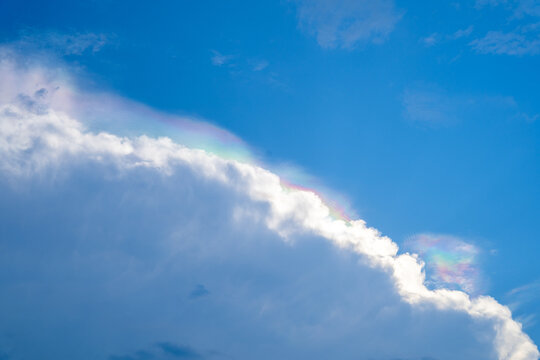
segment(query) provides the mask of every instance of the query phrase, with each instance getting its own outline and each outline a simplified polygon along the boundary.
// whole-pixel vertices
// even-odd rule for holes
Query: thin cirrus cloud
[[[518,29],[511,32],[493,31],[489,31],[484,37],[471,41],[470,46],[477,52],[483,54],[500,54],[517,56],[530,55],[535,55],[540,53],[540,33],[536,27],[533,29]]]
[[[215,50],[212,50],[212,54],[211,61],[214,66],[216,66],[220,67],[229,64],[231,64],[231,61],[236,57],[233,55],[225,55]]]
[[[508,15],[507,23],[513,27],[511,31],[506,30],[494,29],[488,31],[485,35],[470,42],[469,45],[476,52],[482,54],[490,54],[516,56],[536,55],[540,53],[540,4],[534,0],[513,0],[509,1],[491,0],[480,0],[476,2],[476,7],[481,10],[487,7],[501,7],[505,9]]]
[[[505,295],[505,299],[512,311],[516,313],[519,320],[523,325],[525,329],[530,327],[537,323],[538,305],[540,298],[540,279],[513,289],[506,294]]]
[[[135,115],[141,108],[110,95],[82,92],[70,81],[55,77],[56,70],[20,63],[10,52],[0,62],[0,122],[0,209],[3,227],[0,273],[13,275],[0,278],[0,328],[2,351],[15,358],[96,359],[128,354],[147,356],[153,344],[169,344],[156,349],[166,357],[195,354],[204,358],[224,356],[242,359],[309,358],[315,359],[392,358],[481,359],[537,359],[539,350],[514,319],[510,310],[489,296],[471,296],[463,291],[444,288],[430,289],[425,282],[424,264],[418,254],[401,252],[394,242],[360,220],[350,220],[315,192],[287,181],[248,157],[235,158],[174,142],[171,138],[150,133],[122,136],[96,127],[90,118],[97,98],[110,117]],[[200,133],[199,140],[211,135],[225,146],[236,138],[214,129]],[[193,283],[212,290],[202,301],[192,301]],[[147,125],[165,121],[164,117],[153,111],[143,113]],[[193,132],[193,124],[185,121],[179,131]],[[57,346],[59,336],[67,346]]]
[[[268,60],[262,59],[258,59],[248,58],[247,60],[235,55],[226,55],[216,50],[212,50],[212,54],[211,61],[212,65],[219,67],[223,67],[234,68],[235,73],[239,73],[246,70],[254,72],[260,72],[268,68],[269,64]]]
[[[520,110],[519,103],[511,96],[497,95],[457,94],[449,92],[436,85],[430,84],[425,84],[408,88],[403,91],[401,98],[403,113],[404,118],[417,124],[433,127],[450,126],[473,118],[480,113],[492,112],[492,118],[497,118],[504,117],[529,122],[533,122],[538,118],[537,114],[528,114]]]
[[[438,33],[433,33],[428,36],[420,39],[420,42],[424,44],[427,47],[431,47],[440,43],[445,40],[456,40],[470,36],[474,29],[475,28],[471,25],[466,28],[456,30],[455,32],[449,35],[442,35]]]
[[[460,109],[463,105],[463,100],[459,98],[450,95],[436,87],[429,86],[427,87],[421,87],[406,89],[402,95],[402,102],[404,117],[415,122],[437,126],[438,125],[446,125],[454,123],[459,120],[459,113]]]
[[[369,42],[378,43],[383,42],[393,30],[402,15],[396,8],[393,0],[377,0],[373,1],[365,0],[356,1],[352,0],[317,0],[313,1],[301,0],[296,0],[299,25],[305,32],[314,36],[321,48],[335,48],[352,49],[360,44]]]
[[[83,32],[72,34],[59,33],[54,31],[42,32],[37,32],[30,29],[22,32],[17,40],[11,44],[12,47],[17,48],[21,51],[28,51],[45,50],[48,52],[54,52],[62,56],[77,55],[81,55],[86,52],[94,53],[98,52],[111,41],[112,36],[100,33]]]

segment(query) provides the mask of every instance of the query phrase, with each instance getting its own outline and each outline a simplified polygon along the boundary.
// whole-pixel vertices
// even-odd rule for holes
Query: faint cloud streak
[[[540,3],[536,0],[477,0],[476,5],[477,9],[481,9],[487,6],[504,6],[509,13],[508,22],[517,22],[513,31],[490,30],[482,37],[474,40],[468,44],[478,53],[516,56],[535,55],[540,53],[540,22],[537,21],[540,16]]]
[[[532,37],[529,36],[529,31],[514,31],[512,32],[490,31],[482,38],[474,40],[469,45],[477,52],[483,54],[501,54],[518,56],[529,55],[534,55],[540,53],[540,37],[538,33]]]
[[[304,0],[297,0],[299,27],[315,37],[319,45],[323,48],[337,48],[350,49],[361,43],[369,42],[378,43],[383,42],[393,30],[402,15],[397,11],[393,0],[316,0],[312,1]]]
[[[490,116],[493,118],[502,116],[508,118],[523,119],[529,122],[533,122],[537,116],[531,116],[519,111],[519,107],[516,101],[512,96],[494,95],[460,94],[452,94],[434,85],[426,85],[410,88],[405,90],[402,95],[403,116],[407,119],[417,123],[427,125],[433,127],[453,125],[463,120],[474,118]]]
[[[81,55],[86,52],[95,53],[99,52],[109,41],[110,37],[104,34],[98,34],[89,32],[83,33],[66,34],[52,31],[46,32],[25,31],[17,41],[13,45],[18,48],[33,50],[38,49],[51,50],[64,56],[75,55]]]
[[[215,50],[212,50],[213,55],[211,59],[212,65],[220,67],[227,64],[230,64],[234,57],[233,55],[225,55]]]

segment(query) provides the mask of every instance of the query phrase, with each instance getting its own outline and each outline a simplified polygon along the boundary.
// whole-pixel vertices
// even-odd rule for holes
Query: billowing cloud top
[[[65,72],[41,65],[21,63],[13,53],[4,51],[0,66],[0,148],[2,232],[0,259],[1,322],[0,349],[7,358],[97,359],[211,358],[260,359],[290,358],[339,359],[538,359],[538,350],[508,309],[489,296],[472,297],[462,291],[440,288],[433,290],[426,287],[423,263],[416,254],[400,253],[397,244],[360,220],[350,220],[313,191],[292,184],[254,161],[240,140],[222,130],[190,120],[175,121],[173,117],[155,118],[156,113],[112,95],[85,93],[76,89]],[[146,124],[174,124],[188,143],[179,143],[158,134],[134,134],[126,129],[133,117],[145,117]],[[220,154],[229,145],[241,156]]]

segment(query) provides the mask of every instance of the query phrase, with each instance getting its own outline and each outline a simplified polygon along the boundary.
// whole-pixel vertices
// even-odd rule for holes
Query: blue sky
[[[341,0],[229,2],[209,1],[148,3],[136,1],[3,1],[0,5],[0,38],[5,65],[0,82],[2,104],[17,104],[28,97],[20,116],[34,119],[36,106],[65,112],[93,130],[120,135],[167,136],[192,148],[207,147],[206,136],[186,136],[186,121],[205,122],[234,134],[218,144],[220,151],[247,152],[261,166],[304,188],[314,188],[326,201],[339,203],[353,219],[362,219],[395,242],[401,250],[418,252],[426,263],[427,286],[431,289],[447,288],[466,291],[473,296],[489,295],[508,307],[535,344],[540,343],[540,267],[536,258],[540,250],[540,158],[539,154],[540,124],[540,3],[535,0],[489,0],[442,2],[363,1]],[[67,168],[65,178],[49,173],[31,176],[13,190],[13,176],[27,160],[11,151],[2,170],[2,194],[7,199],[1,211],[5,254],[19,254],[23,263],[38,263],[36,243],[13,246],[16,238],[30,238],[43,230],[45,243],[67,238],[79,238],[76,252],[93,251],[83,240],[108,234],[121,234],[131,216],[152,219],[152,199],[137,195],[143,189],[156,198],[169,197],[173,180],[157,180],[145,171],[129,177],[122,200],[139,210],[123,209],[117,225],[90,210],[108,207],[92,197],[108,202],[107,194],[123,188],[113,174],[115,163],[54,165]],[[178,174],[173,176],[179,188],[178,202],[192,205],[193,213],[165,201],[169,213],[181,212],[185,231],[203,240],[222,231],[238,236],[231,224],[216,223],[214,228],[195,235],[205,217],[234,212],[233,204],[247,202],[243,193],[228,199],[226,186],[200,185],[192,168],[186,181]],[[161,338],[147,339],[139,333],[141,348],[132,348],[128,339],[118,339],[119,348],[99,338],[84,345],[110,350],[109,358],[141,351],[149,356],[176,357],[175,352],[210,358],[195,347],[216,349],[239,359],[260,355],[253,349],[230,344],[222,333],[215,345],[186,331],[156,323]],[[50,335],[25,337],[3,329],[0,351],[7,359],[32,358],[32,351],[16,353],[29,340],[52,347],[55,331],[66,332],[67,325],[43,318],[41,326],[54,328]],[[208,270],[203,277],[179,276],[187,288],[181,308],[188,313],[190,295],[207,301],[219,290],[231,295],[236,282],[227,282]],[[214,255],[184,269],[170,269],[152,288],[174,297],[164,284],[177,276],[224,261],[231,279],[247,263],[256,268],[256,261]],[[226,326],[242,305],[229,307],[218,301],[205,310],[197,308],[188,316],[191,327],[206,310]],[[400,339],[394,353],[377,357],[367,350],[374,359],[446,358],[448,352],[419,353]],[[312,256],[330,251],[316,241],[312,249],[294,250],[290,261],[316,269]],[[353,282],[354,263],[327,255],[326,264],[345,280]],[[283,357],[299,357],[314,338],[302,333],[294,343],[281,344]],[[62,264],[43,284],[56,284],[73,264],[63,258],[61,240],[51,250]],[[254,326],[253,343],[272,335],[284,322],[270,326],[239,325],[238,334],[248,334]],[[2,286],[14,286],[25,266],[10,263],[2,271]],[[138,239],[134,244],[119,243],[111,259],[123,253],[146,253]],[[262,225],[252,232],[266,239],[282,236],[285,229]],[[280,292],[269,275],[280,271],[271,265],[261,270],[261,286]],[[162,238],[170,238],[172,219],[155,220]],[[363,294],[359,284],[351,294],[329,280],[325,284],[344,297]],[[92,278],[90,290],[103,291],[106,272]],[[57,87],[71,91],[52,100],[37,93],[42,88],[51,95]],[[72,196],[81,200],[81,217],[70,217]],[[439,314],[442,335],[452,330],[446,314]],[[31,324],[14,317],[9,321],[23,333]],[[141,288],[126,275],[128,286],[121,299]],[[141,313],[154,300],[150,299],[132,304]],[[244,292],[259,300],[265,290],[250,288]],[[73,226],[60,232],[53,227],[62,219]],[[279,259],[287,251],[265,243]],[[149,225],[140,232],[151,238],[156,230]],[[67,358],[76,354],[65,348],[56,358]],[[376,278],[375,270],[368,266],[362,276]],[[318,294],[316,286],[306,282],[306,291]],[[294,303],[285,308],[297,314],[299,304]],[[77,326],[77,313],[74,309],[70,326]],[[211,327],[211,322],[203,321],[198,332]],[[331,305],[314,303],[313,312]],[[467,356],[484,352],[472,346]],[[68,296],[73,307],[83,300]],[[179,340],[170,333],[175,331],[185,337]],[[314,316],[302,311],[298,318]],[[295,274],[296,264],[285,271]],[[95,321],[95,330],[106,325]],[[143,359],[141,354],[123,358]],[[188,253],[178,252],[183,262]],[[87,307],[100,307],[90,301]]]

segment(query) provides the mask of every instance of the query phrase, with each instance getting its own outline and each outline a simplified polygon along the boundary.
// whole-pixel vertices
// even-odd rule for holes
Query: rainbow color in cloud
[[[477,267],[478,249],[473,245],[451,236],[431,234],[419,234],[409,239],[405,244],[407,248],[419,254],[426,264],[426,272],[428,276],[428,283],[437,288],[440,287],[455,288],[463,290],[469,293],[475,293],[478,289],[478,285],[479,275]]]
[[[72,90],[71,96],[77,97],[77,107],[65,110],[78,118],[83,118],[93,131],[107,131],[124,136],[134,136],[147,135],[157,137],[168,137],[177,143],[192,148],[201,149],[226,159],[257,165],[267,168],[280,176],[282,187],[287,191],[305,191],[313,193],[318,196],[328,208],[332,219],[341,220],[348,224],[355,214],[348,202],[344,197],[326,188],[315,178],[295,166],[267,164],[244,142],[237,136],[219,127],[191,116],[175,115],[157,111],[141,104],[127,100],[123,98],[106,93],[96,94],[79,93]],[[329,199],[339,199],[338,201]]]

